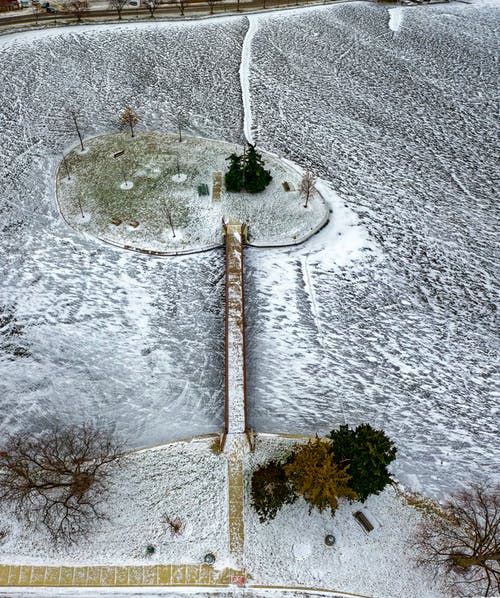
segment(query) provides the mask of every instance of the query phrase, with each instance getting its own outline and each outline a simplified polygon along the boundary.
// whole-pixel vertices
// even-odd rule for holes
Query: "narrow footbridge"
[[[229,525],[229,548],[231,556],[236,567],[244,568],[244,502],[243,457],[250,447],[250,437],[247,424],[245,346],[244,293],[243,244],[246,238],[246,225],[240,222],[229,222],[224,224],[224,237],[226,256],[225,342],[225,425],[223,445],[228,461],[228,503]]]
[[[246,238],[246,224],[239,222],[229,222],[224,224],[224,237],[226,256],[226,290],[225,313],[225,443],[229,451],[237,436],[244,436],[248,439],[246,388],[244,295],[243,244]]]

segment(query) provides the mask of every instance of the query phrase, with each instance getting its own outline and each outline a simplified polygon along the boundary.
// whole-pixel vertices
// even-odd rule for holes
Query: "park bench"
[[[198,195],[202,196],[206,196],[209,195],[209,189],[207,184],[203,183],[199,185],[198,186]]]
[[[285,182],[282,183],[283,190],[286,192],[288,192],[290,191],[290,187],[289,183],[285,181]]]
[[[370,512],[364,507],[364,508],[353,513],[353,516],[362,528],[367,534],[371,532],[376,528],[380,527],[380,524]]]
[[[137,228],[139,225],[140,224],[139,221],[133,220],[129,222],[128,221],[128,225],[134,228]]]
[[[113,158],[115,158],[119,157],[124,154],[124,150],[119,150],[121,151],[118,151],[113,154]]]
[[[111,223],[116,226],[119,226],[122,222],[122,220],[116,217],[112,217],[114,218],[111,218]]]

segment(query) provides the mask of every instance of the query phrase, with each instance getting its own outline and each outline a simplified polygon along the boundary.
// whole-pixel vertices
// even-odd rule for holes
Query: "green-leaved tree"
[[[338,430],[334,430],[328,435],[332,441],[330,449],[334,462],[341,467],[346,467],[351,478],[349,482],[351,487],[357,494],[360,500],[364,502],[370,494],[379,494],[391,480],[387,467],[396,457],[397,450],[393,442],[383,431],[374,429],[368,424],[362,424],[354,429],[349,429],[348,425],[342,425]]]
[[[235,192],[240,192],[243,186],[244,179],[243,176],[243,171],[242,156],[238,156],[234,153],[225,159],[230,161],[229,170],[225,174],[225,184],[228,191]]]
[[[298,498],[286,476],[283,465],[277,461],[271,461],[255,470],[252,475],[251,488],[252,504],[258,515],[261,522],[265,522],[274,519],[279,509],[285,504],[291,504]]]
[[[247,192],[252,193],[262,192],[268,185],[272,179],[270,171],[265,169],[263,160],[260,154],[256,150],[254,145],[249,144],[245,157],[244,174],[244,185]]]

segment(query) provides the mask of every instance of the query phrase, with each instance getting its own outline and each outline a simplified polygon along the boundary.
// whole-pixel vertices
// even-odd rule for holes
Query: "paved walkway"
[[[228,458],[228,501],[229,523],[229,549],[234,563],[243,568],[244,564],[244,491],[242,452],[234,449]],[[241,441],[247,447],[247,440],[244,436]]]
[[[0,565],[0,586],[69,587],[111,587],[156,586],[224,586],[235,583],[244,572],[233,569],[226,569],[220,572],[208,565],[156,565],[134,566],[97,566],[65,567]]]

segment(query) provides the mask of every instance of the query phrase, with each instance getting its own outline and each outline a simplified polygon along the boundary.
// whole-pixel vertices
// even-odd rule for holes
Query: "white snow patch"
[[[360,259],[367,250],[374,252],[378,251],[366,228],[360,224],[358,216],[346,206],[340,197],[331,188],[326,181],[318,180],[316,186],[319,192],[332,211],[330,222],[317,236],[312,238],[302,250],[308,253],[313,253],[315,262],[327,267],[334,265],[343,266]]]
[[[8,508],[0,510],[0,529],[7,529],[9,533],[0,546],[0,562],[11,564],[77,565],[82,564],[117,564],[200,563],[207,552],[215,553],[218,562],[228,558],[227,477],[226,461],[210,451],[211,438],[175,443],[154,449],[135,452],[124,457],[119,465],[110,465],[110,494],[103,506],[109,521],[97,521],[89,537],[61,550],[51,544],[49,537],[41,531],[28,531],[18,522]],[[184,533],[172,534],[167,521],[168,517],[181,519],[186,526]],[[154,545],[157,551],[151,556],[146,555],[146,546],[150,544]]]
[[[388,25],[391,30],[396,32],[400,29],[403,18],[403,7],[397,6],[398,7],[388,9],[389,15],[389,21]]]
[[[128,190],[133,188],[134,184],[132,181],[124,181],[124,182],[120,184],[120,188],[124,190]]]
[[[183,182],[187,179],[187,175],[184,173],[178,173],[180,174],[176,174],[171,177],[172,181],[179,183]]]
[[[88,212],[83,212],[83,215],[80,213],[74,216],[74,222],[77,224],[82,224],[90,222],[91,218],[92,218],[92,214]]]

